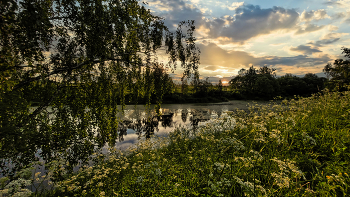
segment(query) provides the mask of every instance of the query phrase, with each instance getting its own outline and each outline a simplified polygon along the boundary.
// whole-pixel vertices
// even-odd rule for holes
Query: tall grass
[[[125,154],[112,150],[108,156],[97,155],[96,165],[83,168],[77,173],[60,182],[47,196],[347,196],[350,192],[349,184],[350,160],[350,92],[324,92],[324,94],[290,101],[284,101],[280,104],[260,106],[252,105],[249,112],[237,111],[201,126],[197,129],[177,129],[167,138],[140,141],[138,145]]]

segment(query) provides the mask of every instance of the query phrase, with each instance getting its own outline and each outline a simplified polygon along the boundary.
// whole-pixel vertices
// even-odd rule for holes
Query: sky
[[[226,1],[204,0],[146,0],[151,11],[156,15],[164,18],[164,24],[171,28],[175,28],[180,21],[187,20],[195,20],[196,31],[195,35],[197,39],[196,44],[201,50],[199,71],[201,78],[209,77],[210,81],[214,83],[220,79],[226,82],[238,74],[239,70],[243,68],[268,66],[276,69],[277,76],[282,76],[288,73],[302,77],[307,73],[314,73],[320,76],[324,76],[322,70],[326,64],[340,58],[345,59],[341,52],[341,47],[350,47],[350,0],[254,0],[238,1],[230,0]],[[175,79],[180,77],[182,70],[178,68],[171,76]]]

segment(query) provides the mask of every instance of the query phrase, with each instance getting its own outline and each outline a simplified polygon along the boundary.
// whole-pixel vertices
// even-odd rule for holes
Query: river
[[[232,100],[232,101],[217,103],[174,104],[162,104],[160,111],[163,116],[159,119],[156,119],[153,124],[154,129],[152,134],[163,137],[166,136],[177,127],[187,127],[200,125],[205,123],[211,119],[217,118],[229,111],[233,111],[236,109],[240,109],[247,110],[249,106],[248,104],[268,104],[268,101],[254,101]],[[124,150],[136,143],[139,138],[146,136],[145,132],[137,132],[142,130],[142,123],[139,121],[151,116],[145,111],[147,111],[143,105],[127,105],[121,118],[125,121],[125,128],[119,140],[116,144],[117,149]],[[138,120],[140,124],[139,127],[135,124]],[[155,106],[150,106],[151,110]]]

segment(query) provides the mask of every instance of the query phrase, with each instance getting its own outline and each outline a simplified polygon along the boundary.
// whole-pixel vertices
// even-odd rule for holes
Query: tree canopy
[[[180,63],[185,76],[198,75],[199,51],[195,44],[194,29],[194,21],[184,21],[179,23],[176,32],[170,32],[160,17],[154,15],[143,5],[136,0],[104,0],[100,1],[86,0],[3,0],[0,4],[0,83],[0,165],[1,173],[12,173],[38,159],[34,153],[38,153],[48,163],[58,158],[68,161],[66,165],[70,169],[80,161],[85,162],[97,147],[102,147],[107,143],[112,146],[118,138],[118,118],[115,113],[121,110],[125,102],[125,95],[127,91],[131,92],[134,98],[144,97],[149,103],[152,93],[163,94],[163,90],[157,90],[154,80],[160,80],[155,77],[160,70],[165,68],[176,69],[176,64]],[[158,55],[160,50],[169,57],[169,62],[165,64],[158,62]],[[8,168],[8,163],[12,164],[12,169]],[[161,103],[161,95],[158,102]]]
[[[345,60],[341,59],[336,59],[333,64],[327,64],[323,70],[327,77],[330,78],[328,85],[329,88],[334,89],[341,91],[343,90],[347,90],[346,85],[349,85],[350,81],[350,61],[349,59]],[[343,47],[342,50],[345,57],[350,58],[350,49],[348,48]]]
[[[271,98],[276,95],[279,87],[278,83],[276,81],[275,68],[269,68],[265,66],[258,69],[254,68],[252,65],[249,69],[242,69],[239,71],[237,76],[230,81],[230,86],[234,89],[238,91],[242,94],[250,97],[255,96],[263,98]]]

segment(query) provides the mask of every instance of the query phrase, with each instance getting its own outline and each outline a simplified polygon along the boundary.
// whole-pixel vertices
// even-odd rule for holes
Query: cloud
[[[149,0],[149,7],[157,13],[156,15],[161,17],[165,19],[164,22],[167,27],[172,31],[174,31],[176,26],[180,21],[195,20],[196,24],[194,25],[199,26],[204,23],[203,17],[204,17],[203,13],[202,13],[201,9],[198,8],[190,4],[185,3],[183,0]]]
[[[299,68],[300,67],[309,67],[317,65],[322,64],[326,65],[331,59],[326,55],[316,58],[311,58],[306,55],[297,55],[299,56],[287,57],[282,57],[272,56],[268,58],[270,59],[265,59],[268,57],[265,57],[261,62],[260,60],[260,65],[266,65],[275,66],[279,65],[292,66]]]
[[[326,55],[321,56],[312,58],[305,55],[301,55],[289,57],[267,56],[259,57],[255,57],[248,53],[243,51],[233,51],[229,52],[220,48],[220,47],[213,43],[207,45],[199,44],[201,51],[201,64],[208,65],[208,67],[203,68],[209,70],[212,72],[218,69],[237,69],[247,67],[250,65],[263,66],[276,66],[280,65],[291,66],[310,66],[322,64],[327,64],[331,59]],[[310,47],[311,52],[319,52],[321,51],[312,50]],[[216,66],[210,66],[214,64]],[[304,52],[306,51],[304,48]]]
[[[344,12],[341,12],[337,13],[333,15],[332,16],[332,17],[334,20],[341,19],[346,17],[346,14]]]
[[[328,16],[326,11],[323,9],[318,10],[314,11],[315,10],[310,11],[306,11],[304,10],[301,15],[300,17],[301,21],[309,22],[313,20],[317,20],[315,21],[321,20],[326,18],[330,18],[330,16]]]
[[[297,46],[299,47],[290,48],[291,51],[294,51],[299,52],[305,54],[310,54],[319,52],[323,52],[317,49],[313,48],[309,47],[311,46],[301,45]]]
[[[212,71],[214,71],[220,67],[213,65],[211,65],[209,66],[204,67],[204,69]]]
[[[343,36],[349,35],[349,33],[329,33],[325,35],[321,38],[321,40],[334,39],[339,38]]]
[[[256,61],[254,57],[250,55],[246,52],[240,51],[235,51],[229,52],[221,48],[215,44],[213,43],[209,43],[208,45],[198,44],[199,49],[200,47],[201,53],[201,59],[200,61],[202,65],[208,65],[225,66],[223,67],[231,66],[236,68],[241,66],[242,65],[247,65],[250,63],[256,63]],[[210,70],[219,69],[214,67],[210,66],[205,68],[205,69]]]
[[[341,39],[339,38],[328,38],[330,39],[325,39],[319,40],[314,43],[313,42],[307,43],[313,45],[315,47],[324,47],[322,46],[327,45],[337,42],[337,41]]]
[[[317,31],[323,28],[324,27],[326,26],[323,25],[319,26],[312,24],[306,24],[303,26],[299,27],[297,31],[295,33],[296,35],[301,34],[309,33],[312,32]]]
[[[234,2],[230,5],[232,6],[228,6],[226,7],[230,10],[236,10],[238,7],[243,6],[244,2]]]
[[[224,18],[220,18],[207,22],[207,26],[210,30],[209,35],[215,38],[220,37],[218,36],[231,38],[233,42],[243,42],[259,35],[268,34],[273,31],[277,30],[288,29],[290,30],[294,28],[298,21],[299,15],[294,9],[286,9],[279,7],[275,7],[267,9],[262,9],[258,6],[250,5],[244,5],[236,9],[236,13],[233,18],[233,16]]]
[[[336,6],[343,5],[337,1],[328,1],[323,3],[325,5],[332,6]]]
[[[195,26],[206,30],[196,33],[207,38],[217,39],[220,38],[230,42],[242,44],[252,38],[262,35],[267,35],[272,32],[280,30],[293,31],[297,30],[294,34],[301,34],[313,32],[321,29],[325,26],[320,26],[309,23],[308,21],[315,20],[319,20],[329,17],[324,10],[309,11],[309,12],[304,11],[301,17],[295,9],[287,9],[280,7],[273,7],[264,9],[257,5],[244,5],[243,2],[236,2],[232,4],[230,8],[235,8],[234,15],[227,15],[220,17],[209,17],[198,8],[193,5],[190,5],[181,0],[159,0],[155,1],[157,6],[169,11],[159,13],[158,15],[164,18],[165,25],[169,27],[171,31],[174,31],[176,26],[180,21],[187,20],[195,20]],[[301,18],[308,22],[300,27],[299,25],[299,19]],[[153,6],[155,3],[151,3]]]

